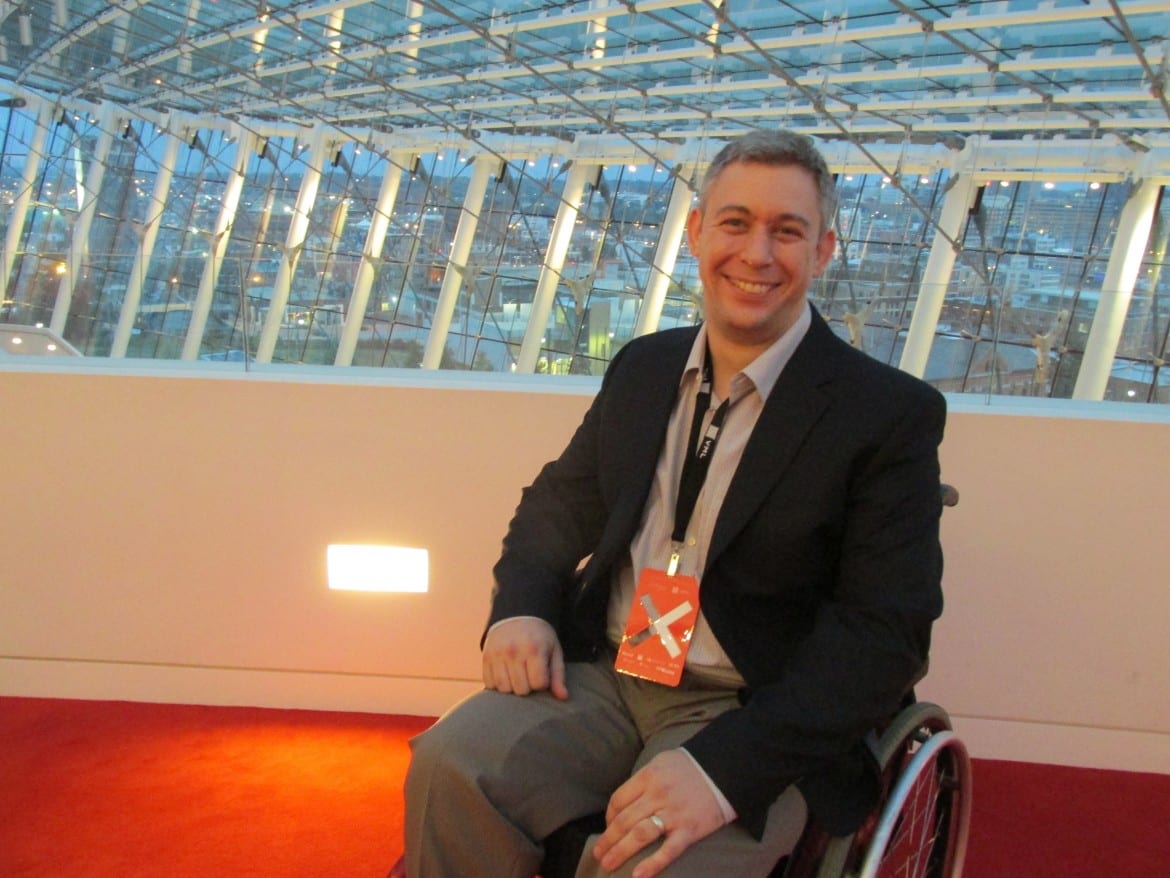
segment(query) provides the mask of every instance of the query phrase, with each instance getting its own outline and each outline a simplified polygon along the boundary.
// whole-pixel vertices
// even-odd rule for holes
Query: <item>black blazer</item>
[[[814,310],[812,326],[785,368],[766,402],[720,510],[701,581],[701,604],[712,630],[747,684],[740,708],[722,715],[685,744],[756,836],[761,835],[768,807],[790,783],[798,783],[814,815],[835,834],[853,831],[877,797],[877,774],[862,740],[869,728],[895,712],[927,659],[931,624],[942,610],[938,447],[945,422],[945,401],[933,387],[850,348]],[[594,657],[604,644],[606,607],[612,575],[637,530],[696,327],[657,333],[631,341],[616,355],[586,416],[560,458],[546,465],[523,493],[495,569],[495,585],[489,624],[516,615],[542,616],[556,627],[569,660]]]

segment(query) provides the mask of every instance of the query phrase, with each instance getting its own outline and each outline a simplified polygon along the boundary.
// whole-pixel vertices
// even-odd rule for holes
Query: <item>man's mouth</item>
[[[755,282],[732,278],[728,278],[732,285],[744,292],[754,295],[762,295],[772,288],[773,284],[769,283]]]

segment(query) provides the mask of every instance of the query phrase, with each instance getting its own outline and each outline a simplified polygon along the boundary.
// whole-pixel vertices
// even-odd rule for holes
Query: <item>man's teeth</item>
[[[771,285],[764,283],[755,283],[739,280],[734,280],[733,284],[745,292],[756,294],[761,294],[767,291]]]

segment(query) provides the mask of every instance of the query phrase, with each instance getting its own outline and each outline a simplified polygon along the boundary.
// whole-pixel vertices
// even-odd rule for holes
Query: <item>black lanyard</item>
[[[675,524],[671,539],[676,546],[683,542],[701,490],[707,476],[720,432],[730,406],[730,397],[722,401],[714,413],[705,431],[702,430],[702,424],[711,401],[713,377],[709,350],[705,354],[701,383],[695,401],[695,408],[678,491],[675,514]],[[667,572],[672,575],[677,571],[678,553],[677,547],[672,553]]]

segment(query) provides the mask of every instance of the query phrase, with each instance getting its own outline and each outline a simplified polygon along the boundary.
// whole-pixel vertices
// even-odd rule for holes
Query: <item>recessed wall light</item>
[[[327,547],[328,584],[330,589],[378,592],[425,593],[428,589],[429,554],[426,549],[397,546],[350,544],[332,544]]]

